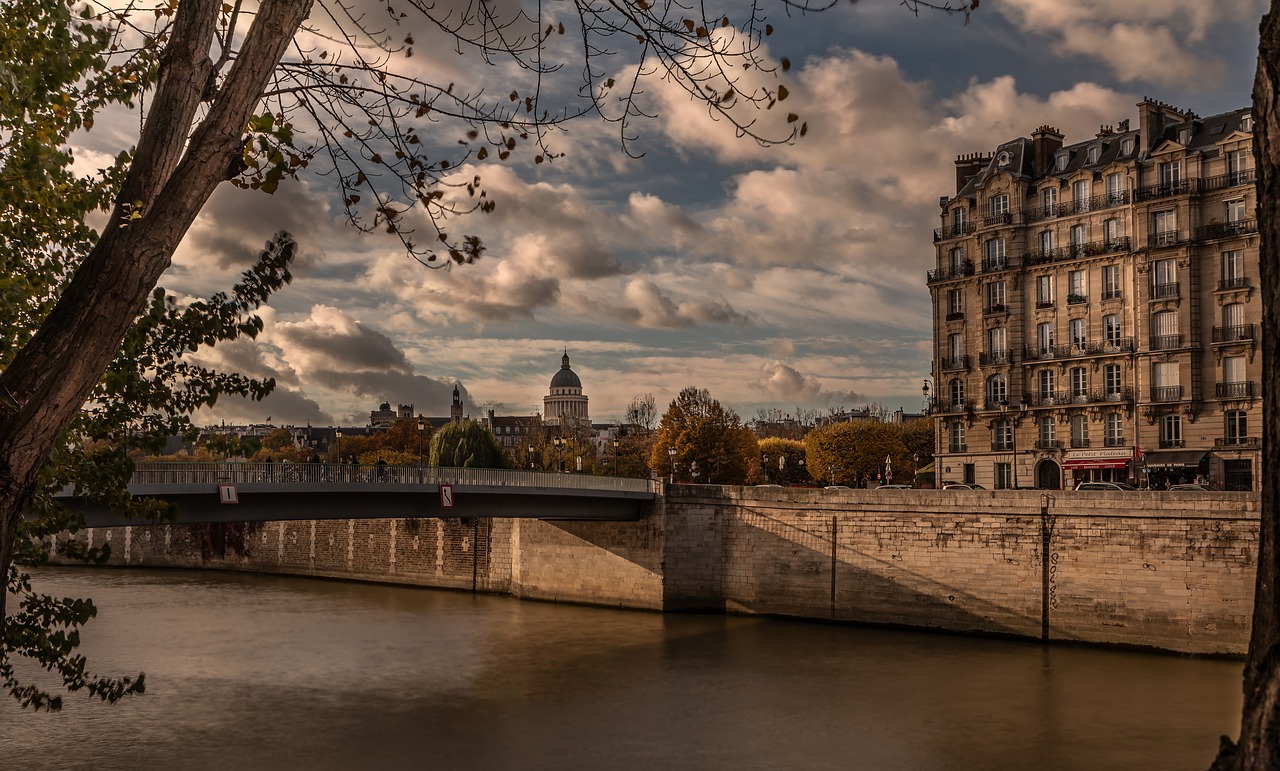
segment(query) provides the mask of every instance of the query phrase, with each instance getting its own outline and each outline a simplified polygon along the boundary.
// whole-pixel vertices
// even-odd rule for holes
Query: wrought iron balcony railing
[[[1145,186],[1134,191],[1134,202],[1141,202],[1197,192],[1199,180],[1191,179],[1174,182],[1164,182],[1153,185]]]
[[[1059,450],[1063,449],[1063,443],[1061,440],[1051,439],[1035,439],[1035,448],[1041,450]]]
[[[962,237],[972,234],[976,229],[976,225],[972,223],[966,222],[958,225],[950,225],[943,227],[934,229],[934,242],[941,240]]]
[[[1196,240],[1208,240],[1231,237],[1257,232],[1257,219],[1250,218],[1236,221],[1212,223],[1196,228]]]
[[[1151,402],[1173,402],[1182,400],[1183,387],[1179,385],[1175,386],[1151,387]]]
[[[1215,447],[1257,448],[1261,447],[1261,441],[1260,437],[1249,437],[1231,437],[1215,438],[1214,443]]]
[[[941,359],[940,364],[942,371],[954,371],[967,370],[970,366],[970,358],[967,354],[957,356],[949,356]]]
[[[974,263],[970,260],[964,260],[959,266],[949,266],[931,270],[927,274],[927,282],[932,282],[960,278],[974,275]]]
[[[1108,436],[1104,438],[1104,447],[1117,447],[1124,446],[1127,445],[1123,436]]]
[[[1152,289],[1152,295],[1153,299],[1161,299],[1174,298],[1180,296],[1180,286],[1178,282],[1166,282],[1153,284]]]
[[[1255,339],[1254,324],[1243,324],[1245,325],[1221,326],[1216,326],[1212,328],[1211,339],[1213,343],[1227,343],[1247,341],[1252,341]]]
[[[992,366],[1007,365],[1012,363],[1012,357],[1010,351],[1006,350],[984,351],[979,354],[979,364],[982,366]]]
[[[1224,278],[1219,281],[1218,287],[1219,291],[1251,288],[1252,282],[1249,277],[1237,276],[1236,277]]]
[[[1215,190],[1247,184],[1252,184],[1256,179],[1256,170],[1250,169],[1242,171],[1231,172],[1227,174],[1206,178],[1200,181],[1200,192],[1209,192]]]
[[[1226,398],[1243,399],[1253,398],[1258,391],[1255,383],[1248,381],[1237,382],[1219,383],[1215,384],[1215,396],[1218,398]]]
[[[1104,239],[1076,244],[1069,244],[1064,246],[1030,251],[1022,255],[1021,259],[1024,266],[1032,266],[1072,259],[1129,251],[1131,244],[1131,240],[1128,236],[1109,239]]]
[[[1169,439],[1161,438],[1159,441],[1159,448],[1163,449],[1180,448],[1185,447],[1185,441],[1182,439]]]
[[[1182,334],[1170,334],[1153,336],[1150,341],[1150,350],[1168,350],[1182,348]]]

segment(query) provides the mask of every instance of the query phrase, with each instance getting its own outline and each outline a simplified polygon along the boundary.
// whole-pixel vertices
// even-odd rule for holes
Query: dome
[[[567,349],[562,359],[562,364],[561,368],[553,377],[550,384],[550,388],[581,388],[582,386],[580,379],[571,369]]]

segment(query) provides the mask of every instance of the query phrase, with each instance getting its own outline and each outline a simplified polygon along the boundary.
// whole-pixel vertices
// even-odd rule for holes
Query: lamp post
[[[420,465],[422,462],[422,446],[425,427],[425,418],[419,417],[417,421],[417,425],[418,449],[417,453],[419,457]]]
[[[553,438],[553,443],[555,450],[557,469],[559,473],[563,473],[564,469],[563,456],[563,438],[558,436]]]
[[[671,446],[667,449],[671,464],[671,475],[670,480],[673,485],[674,483],[675,463],[675,459],[677,452],[675,446]]]
[[[336,429],[335,431],[337,460],[339,464],[342,462],[341,447],[341,443],[342,433],[341,429]]]
[[[931,414],[931,404],[930,400],[931,380],[928,378],[924,378],[922,387],[923,403],[922,410],[923,414],[927,415]]]
[[[533,460],[534,446],[530,443],[527,447],[527,452],[526,459],[529,466],[530,470],[534,470],[534,464]]]
[[[621,476],[621,473],[619,469],[619,439],[616,435],[612,438],[613,454],[613,458],[614,476]]]

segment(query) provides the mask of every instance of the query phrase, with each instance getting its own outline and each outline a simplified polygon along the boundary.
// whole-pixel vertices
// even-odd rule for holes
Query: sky
[[[860,0],[809,17],[787,16],[781,4],[764,4],[776,29],[764,53],[773,60],[789,57],[787,110],[799,114],[809,131],[794,143],[764,148],[710,118],[705,107],[659,79],[646,82],[647,119],[635,124],[634,158],[620,151],[617,126],[588,115],[549,138],[560,158],[540,164],[517,152],[509,163],[480,163],[456,169],[456,180],[480,175],[496,210],[449,224],[481,237],[488,251],[476,264],[432,271],[413,260],[390,237],[362,234],[347,226],[330,178],[312,176],[285,182],[273,196],[222,185],[193,226],[161,284],[181,297],[200,297],[228,287],[275,232],[287,229],[300,244],[293,282],[271,299],[261,336],[197,353],[198,361],[277,381],[276,391],[263,402],[224,399],[195,422],[364,425],[379,402],[412,403],[422,415],[447,415],[454,383],[460,384],[469,414],[534,415],[567,349],[596,423],[620,420],[633,396],[653,394],[661,411],[686,385],[705,389],[748,421],[762,409],[846,410],[870,403],[917,412],[931,364],[931,313],[924,273],[935,264],[931,232],[938,224],[938,198],[954,193],[954,158],[1052,125],[1074,143],[1126,118],[1136,121],[1138,100],[1148,96],[1206,116],[1249,105],[1263,0],[989,0],[969,17],[909,10],[894,0]],[[426,38],[411,64],[421,72],[505,91],[512,67],[481,67]],[[137,113],[100,119],[91,132],[73,138],[77,164],[91,170],[137,139]],[[760,117],[764,130],[785,128],[782,109]],[[605,63],[625,75],[626,61]]]

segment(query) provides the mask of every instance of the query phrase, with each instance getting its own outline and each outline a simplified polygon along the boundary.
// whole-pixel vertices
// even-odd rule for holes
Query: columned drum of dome
[[[569,356],[566,349],[562,359],[561,369],[551,379],[548,395],[544,397],[544,419],[548,425],[565,426],[574,423],[589,424],[588,397],[583,394],[581,381],[578,376],[571,368]]]

